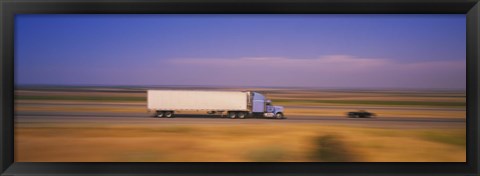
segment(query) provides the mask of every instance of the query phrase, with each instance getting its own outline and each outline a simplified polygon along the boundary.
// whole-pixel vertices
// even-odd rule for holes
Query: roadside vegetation
[[[453,128],[449,129],[397,129],[369,128],[312,124],[289,124],[277,125],[261,124],[239,125],[192,125],[140,124],[78,123],[73,124],[69,123],[62,124],[63,123],[30,123],[18,125],[15,131],[15,157],[17,162],[33,162],[37,161],[66,162],[167,162],[223,161],[232,162],[245,162],[249,161],[260,162],[408,162],[416,161],[423,162],[462,162],[466,160],[465,130]]]
[[[445,107],[465,107],[467,102],[449,102],[427,101],[397,101],[393,99],[389,101],[384,101],[362,100],[313,100],[291,99],[275,99],[271,101],[281,104],[290,104],[288,105],[297,104],[319,105],[326,104],[350,105],[375,105],[380,106],[378,105],[385,106],[422,106]]]
[[[66,95],[68,96],[62,95],[18,95],[14,97],[17,100],[56,100],[77,101],[91,101],[112,102],[125,102],[125,101],[129,102],[133,101],[134,102],[146,102],[146,98],[145,96],[141,97],[128,97],[108,96],[78,96]]]

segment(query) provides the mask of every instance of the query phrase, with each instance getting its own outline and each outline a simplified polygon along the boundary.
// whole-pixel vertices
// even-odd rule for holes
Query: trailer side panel
[[[201,91],[179,90],[147,90],[148,98],[148,108],[152,110],[195,110],[218,111],[247,111],[248,92],[219,91]]]

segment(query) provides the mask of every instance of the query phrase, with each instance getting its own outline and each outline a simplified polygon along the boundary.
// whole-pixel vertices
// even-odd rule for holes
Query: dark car
[[[361,110],[353,112],[348,112],[348,117],[351,118],[371,118],[372,116],[376,116],[376,114],[369,112],[368,112],[364,110]]]

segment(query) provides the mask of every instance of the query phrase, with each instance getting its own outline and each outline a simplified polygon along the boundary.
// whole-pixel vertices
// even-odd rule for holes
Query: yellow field
[[[16,161],[51,161],[72,162],[76,161],[95,162],[138,162],[153,161],[164,162],[187,161],[289,161],[293,162],[310,161],[327,162],[331,161],[412,162],[437,162],[441,161],[458,162],[464,162],[466,158],[465,141],[465,130],[459,129],[381,129],[348,127],[344,126],[300,124],[270,125],[260,124],[211,126],[213,125],[119,125],[97,124],[35,124],[23,125],[15,131],[16,155]]]

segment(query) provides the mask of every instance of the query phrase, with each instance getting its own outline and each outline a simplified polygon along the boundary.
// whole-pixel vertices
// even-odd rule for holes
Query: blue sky
[[[465,71],[466,47],[466,19],[464,15],[39,15],[16,15],[15,38],[16,84],[94,85],[193,85],[216,86],[260,86],[364,88],[415,88],[464,89],[466,81]]]

